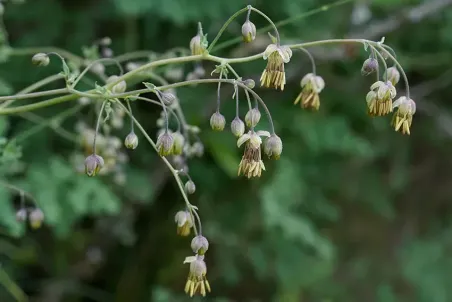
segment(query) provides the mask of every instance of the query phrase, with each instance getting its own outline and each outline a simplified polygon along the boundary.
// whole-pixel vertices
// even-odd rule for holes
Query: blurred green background
[[[303,15],[332,1],[302,0],[259,1],[181,0],[11,0],[5,3],[4,23],[12,51],[8,56],[4,40],[1,47],[0,93],[8,95],[61,70],[56,58],[47,68],[32,67],[30,47],[55,46],[83,56],[82,50],[105,36],[111,37],[114,55],[137,50],[151,50],[161,54],[174,47],[187,47],[199,20],[211,41],[229,15],[250,3],[269,15],[275,22],[296,18],[294,22],[279,28],[284,44],[321,39],[355,37],[376,40],[386,37],[386,43],[394,48],[409,77],[413,97],[418,107],[410,137],[395,133],[390,124],[390,117],[372,119],[366,116],[365,96],[375,77],[361,77],[360,68],[367,55],[362,47],[329,46],[310,49],[317,61],[317,73],[325,79],[326,87],[321,96],[321,110],[314,114],[291,104],[300,91],[299,80],[310,71],[310,62],[297,51],[287,66],[288,83],[284,92],[257,89],[272,113],[277,131],[284,143],[283,157],[278,161],[265,161],[267,170],[260,179],[237,178],[235,173],[242,154],[229,131],[217,133],[210,130],[208,120],[215,107],[215,84],[178,89],[178,96],[190,124],[200,125],[205,154],[188,162],[190,173],[198,188],[190,201],[199,207],[205,235],[212,244],[206,257],[208,276],[213,291],[204,301],[403,302],[452,302],[452,163],[450,159],[452,120],[449,88],[452,81],[452,0],[399,0],[351,1],[307,17]],[[174,214],[185,206],[174,180],[153,150],[140,134],[140,146],[134,152],[118,151],[116,155],[130,158],[112,173],[91,179],[76,171],[83,162],[83,147],[71,139],[84,124],[92,128],[95,121],[93,106],[82,106],[75,101],[36,111],[33,116],[13,116],[0,118],[0,130],[5,138],[18,138],[15,145],[2,143],[0,172],[4,180],[31,193],[46,216],[45,226],[35,232],[14,220],[20,197],[15,192],[0,190],[0,302],[10,302],[28,296],[31,301],[55,302],[118,301],[188,301],[183,290],[189,267],[182,264],[185,257],[191,255],[190,238],[177,237]],[[213,53],[223,57],[246,56],[262,51],[270,41],[264,32],[251,45],[235,44]],[[135,103],[135,115],[155,138],[160,109],[150,104]],[[241,76],[258,80],[266,62],[260,61],[234,66]],[[231,87],[224,87],[222,94],[222,112],[230,123],[235,114]],[[230,25],[220,42],[238,37],[244,19],[244,14]],[[126,118],[123,125],[111,130],[121,141],[130,130]],[[57,120],[51,118],[78,105],[76,114]],[[258,29],[267,25],[262,17],[251,15]],[[208,78],[214,66],[211,62],[202,62]],[[165,77],[181,70],[163,69],[156,71]],[[184,64],[184,77],[194,69],[193,64]],[[58,82],[47,87],[60,89],[64,83]],[[259,129],[269,129],[263,117]],[[107,74],[116,73],[114,67],[108,67]],[[401,81],[397,87],[399,93],[404,93]],[[246,108],[244,103],[240,110],[243,118]],[[51,128],[64,129],[65,135]]]

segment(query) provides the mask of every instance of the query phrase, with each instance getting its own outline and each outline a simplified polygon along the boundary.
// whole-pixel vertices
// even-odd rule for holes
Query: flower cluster
[[[44,214],[40,208],[36,208],[36,207],[31,208],[21,207],[16,213],[16,220],[20,222],[24,222],[28,219],[30,227],[33,229],[37,229],[41,227],[44,220]]]
[[[237,140],[237,148],[243,147],[243,154],[238,167],[238,176],[244,176],[249,179],[259,177],[266,168],[262,156],[262,152],[270,159],[277,160],[281,157],[283,149],[282,139],[276,134],[270,110],[255,90],[255,82],[250,79],[244,79],[237,74],[231,64],[259,59],[267,62],[260,78],[260,86],[283,91],[286,84],[285,69],[292,59],[293,50],[301,50],[310,58],[312,71],[303,76],[300,83],[301,91],[294,101],[294,105],[300,104],[303,109],[320,110],[320,93],[325,89],[325,80],[317,74],[314,58],[304,47],[325,43],[340,42],[340,39],[289,45],[283,45],[275,24],[265,14],[253,7],[248,6],[232,16],[226,25],[241,13],[247,11],[247,17],[241,28],[242,40],[249,44],[257,38],[258,30],[249,17],[254,11],[267,19],[274,30],[275,37],[269,34],[271,41],[262,54],[234,60],[210,55],[225,26],[210,45],[200,23],[196,35],[187,43],[189,48],[179,51],[172,51],[160,56],[154,53],[146,54],[146,62],[139,61],[127,62],[126,58],[108,59],[114,54],[110,47],[111,39],[105,38],[84,49],[82,64],[66,63],[66,58],[56,53],[38,53],[31,58],[34,65],[43,67],[50,64],[50,55],[57,55],[62,63],[67,92],[76,95],[80,108],[92,106],[97,114],[97,121],[94,127],[81,123],[76,126],[77,135],[75,139],[81,146],[81,151],[73,155],[77,163],[76,168],[90,177],[112,174],[116,184],[124,185],[126,179],[124,167],[130,153],[142,145],[138,140],[146,139],[169,168],[175,178],[185,202],[185,209],[175,214],[176,234],[186,237],[195,233],[190,245],[194,255],[186,258],[184,262],[190,264],[188,277],[185,286],[185,292],[191,297],[197,294],[204,296],[212,290],[207,279],[205,256],[210,242],[203,236],[198,208],[190,203],[189,198],[198,189],[189,174],[188,159],[204,155],[204,146],[199,135],[201,129],[188,123],[175,89],[182,86],[214,83],[218,84],[216,109],[210,117],[210,126],[213,131],[225,131],[229,119],[220,112],[221,97],[221,85],[233,85],[236,104],[236,113],[230,124],[230,131]],[[386,115],[394,111],[391,124],[395,131],[409,135],[416,108],[415,102],[410,98],[408,81],[405,73],[396,58],[391,55],[392,49],[383,43],[357,39],[347,39],[347,43],[354,42],[364,44],[365,48],[371,50],[370,57],[364,61],[360,74],[366,76],[376,73],[377,79],[371,86],[366,98],[368,114],[373,117]],[[149,135],[132,112],[133,104],[139,100],[161,107],[160,117],[156,120],[157,136]],[[24,221],[28,219],[32,228],[41,227],[45,215],[39,208],[27,209],[23,207],[16,214],[17,220]],[[96,84],[94,89],[83,92],[76,90],[77,84],[88,71],[105,81],[103,86]],[[202,65],[203,59],[221,63],[211,72],[219,74],[218,78],[204,79],[206,71]],[[152,83],[143,82],[145,89],[130,90],[131,83],[125,81],[139,77],[151,78]],[[249,108],[244,117],[239,112],[239,93],[244,93]],[[114,62],[120,73],[107,77],[105,60]],[[169,67],[164,65],[193,61],[193,70],[184,76],[184,66]],[[397,98],[396,86],[402,77],[406,86],[406,95]],[[269,124],[269,131],[257,130],[262,117],[260,109],[264,112]],[[384,67],[383,79],[380,76],[380,62]],[[387,68],[387,60],[392,60],[395,66]],[[13,109],[18,112],[28,107],[18,107]],[[114,131],[122,131],[121,136],[114,135]],[[122,62],[126,68],[127,74],[123,74]],[[130,122],[130,128],[124,129],[126,122]],[[156,97],[151,100],[147,94],[151,94]],[[230,79],[231,73],[236,79]]]

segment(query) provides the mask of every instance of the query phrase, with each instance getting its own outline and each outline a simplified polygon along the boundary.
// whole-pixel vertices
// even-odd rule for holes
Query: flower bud
[[[100,75],[104,75],[105,71],[105,66],[102,64],[100,63],[96,63],[92,65],[91,70],[94,73]]]
[[[243,135],[245,131],[245,124],[237,115],[231,123],[231,132],[232,132],[234,136],[239,137]]]
[[[184,147],[185,143],[185,139],[183,135],[179,132],[178,131],[173,133],[172,132],[172,136],[174,141],[173,149],[173,153],[174,155],[178,155],[182,154]]]
[[[386,73],[388,78],[388,79],[394,86],[399,82],[400,78],[400,73],[396,67],[391,67],[389,68],[388,68],[384,75],[384,78],[386,78]]]
[[[85,173],[90,177],[95,176],[101,169],[104,165],[104,161],[102,157],[96,154],[92,154],[85,159]]]
[[[210,121],[211,128],[216,131],[223,131],[226,123],[225,117],[220,113],[217,111],[211,116]]]
[[[193,226],[193,221],[191,216],[189,212],[187,211],[180,211],[176,213],[175,217],[175,221],[177,225],[177,234],[183,236],[188,236],[190,233],[190,231]]]
[[[275,159],[279,159],[282,152],[283,146],[280,137],[275,134],[273,134],[265,140],[264,145],[264,153],[270,158]]]
[[[124,93],[126,91],[127,85],[125,81],[121,81],[112,87],[112,92],[116,94]],[[109,84],[115,82],[119,79],[119,77],[115,75],[111,76],[107,79],[107,84]]]
[[[159,136],[157,140],[156,146],[159,154],[161,156],[166,156],[171,155],[173,151],[174,141],[173,136],[167,132],[169,131],[166,131],[160,135]]]
[[[369,58],[364,61],[361,71],[361,73],[363,76],[367,76],[377,71],[378,69],[378,61],[374,58]]]
[[[197,141],[199,142],[195,142],[192,147],[193,154],[198,157],[202,157],[204,153],[204,146],[201,142]]]
[[[164,91],[166,92],[161,92],[161,94],[160,95],[163,102],[166,106],[171,106],[176,100],[176,99],[175,95],[168,91]]]
[[[105,37],[99,40],[99,44],[103,46],[110,46],[112,42],[111,38],[109,37]]]
[[[36,208],[30,212],[29,217],[30,225],[32,229],[36,229],[40,228],[44,219],[44,213],[38,208]]]
[[[204,255],[206,251],[207,251],[209,247],[209,243],[207,239],[203,236],[201,235],[197,235],[199,236],[194,237],[191,242],[191,247],[194,253],[201,255]]]
[[[137,136],[132,130],[126,137],[124,143],[125,147],[129,149],[136,149],[137,146],[139,141]]]
[[[48,55],[44,53],[36,53],[32,58],[32,63],[37,66],[46,66],[50,63],[50,59]]]
[[[191,180],[190,180],[185,183],[185,192],[189,194],[194,194],[196,190],[196,188],[195,183]]]
[[[245,118],[245,122],[248,127],[255,127],[258,123],[260,121],[261,115],[260,110],[259,112],[258,108],[254,108],[250,110],[249,110],[246,115]]]
[[[24,222],[27,218],[27,210],[24,208],[19,209],[16,213],[16,220],[19,222]]]
[[[255,81],[252,79],[248,79],[243,82],[245,86],[246,85],[248,88],[253,89],[255,86]]]
[[[255,40],[256,34],[256,28],[254,24],[251,21],[247,20],[242,26],[242,35],[244,42],[248,43],[254,40]]]
[[[107,47],[105,48],[103,48],[101,52],[103,58],[112,58],[114,55],[114,53],[112,49]]]
[[[198,34],[192,38],[190,42],[190,46],[191,54],[194,55],[201,55],[204,53],[205,49],[205,47],[202,42],[202,36],[199,34]]]

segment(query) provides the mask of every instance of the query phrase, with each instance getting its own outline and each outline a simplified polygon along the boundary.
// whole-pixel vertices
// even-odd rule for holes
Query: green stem
[[[133,114],[132,109],[130,103],[130,102],[127,98],[126,100],[127,106],[131,114]],[[134,133],[134,124],[132,119],[130,120],[131,122],[131,132]]]
[[[61,74],[57,74],[45,78],[25,88],[17,93],[18,94],[23,94],[31,92],[40,88],[48,84],[58,80],[60,79],[64,79],[64,76]],[[0,110],[7,107],[12,104],[16,100],[9,100],[4,102],[4,103],[0,105]]]
[[[164,103],[162,98],[161,96],[161,92],[159,90],[155,90],[157,91],[154,91],[157,96],[157,97],[159,100],[163,109],[165,117],[165,127],[166,133],[168,133],[169,127],[169,119],[168,114],[165,103]]]
[[[102,62],[107,61],[111,61],[115,62],[118,67],[120,71],[121,77],[123,74],[123,70],[121,65],[115,59],[109,58],[101,58],[103,59],[99,59],[92,62],[87,66],[77,78],[71,86],[73,88],[75,88],[78,83],[84,76],[95,64],[99,64]]]
[[[232,58],[230,59],[208,55],[189,56],[165,59],[148,63],[140,67],[125,74],[116,81],[108,84],[105,87],[110,89],[115,85],[124,80],[126,80],[143,71],[154,67],[171,64],[190,62],[194,61],[205,60],[222,63],[228,63],[228,64],[249,62],[254,60],[261,59],[263,54],[262,53],[254,55],[240,58]],[[7,114],[23,112],[57,104],[76,99],[79,94],[77,94],[61,97],[60,97],[29,105],[12,108],[5,108],[4,110],[0,110],[0,114]],[[362,39],[332,39],[330,40],[323,40],[290,45],[287,46],[291,48],[309,47],[329,44],[346,43],[364,43],[366,42],[373,45],[378,43]],[[138,90],[132,93],[128,92],[115,97],[124,97],[138,92],[143,93],[148,92],[147,88],[142,90]],[[187,81],[168,85],[165,88],[172,88],[187,85]],[[7,97],[3,97],[3,99],[15,99],[20,96],[9,96]],[[94,98],[100,98],[103,96],[98,95],[94,95]],[[87,92],[95,93],[94,89]],[[89,98],[93,96],[88,94]]]
[[[193,213],[193,206],[189,201],[187,196],[185,192],[184,186],[178,174],[178,171],[175,169],[173,167],[166,157],[161,157],[161,158],[169,169],[173,175],[176,180],[177,184],[186,204],[186,206],[189,210],[193,221],[195,221]],[[137,127],[141,131],[143,135],[148,141],[154,149],[157,153],[158,152],[157,148],[154,142],[142,126],[133,116],[128,110],[122,103],[118,102],[119,105],[122,106],[125,111],[134,122]],[[197,230],[196,225],[193,225],[195,234],[196,236],[198,235],[198,231]]]
[[[249,8],[262,16],[270,23],[273,28],[273,29],[275,32],[276,38],[277,40],[276,45],[279,46],[280,46],[280,36],[277,28],[274,22],[265,14],[261,11],[249,5]]]
[[[378,43],[377,42],[377,47],[378,47],[387,54],[387,55],[395,64],[400,71],[404,80],[406,88],[406,95],[409,100],[410,98],[410,91],[408,79],[404,70],[401,65],[393,55]]]
[[[308,56],[312,66],[312,72],[315,76],[316,74],[316,66],[315,61],[312,55],[309,51],[304,48],[300,47],[301,48],[297,48],[302,51]]]
[[[39,121],[39,124],[19,134],[13,139],[17,142],[22,142],[27,138],[46,128],[46,127],[50,127],[55,130],[55,132],[68,139],[72,141],[76,141],[72,134],[61,129],[57,129],[54,125],[56,122],[60,122],[66,118],[71,116],[80,110],[83,106],[76,106],[62,112],[48,120],[44,120],[40,117],[38,117]],[[32,118],[35,119],[37,123],[36,117]]]
[[[109,100],[104,100],[102,104],[100,109],[96,125],[95,134],[94,132],[93,147],[93,154],[96,154],[96,142],[99,130],[100,124],[100,120],[101,122],[103,112],[106,104],[108,101]]]
[[[218,82],[217,95],[217,104],[216,113],[219,113],[220,112],[220,108],[221,102],[220,97],[221,81]],[[223,72],[223,70],[220,71],[219,80],[223,79],[222,78]]]
[[[41,97],[45,96],[49,96],[57,94],[61,94],[68,93],[68,90],[65,88],[60,88],[62,89],[57,89],[44,91],[31,93],[22,94],[18,94],[13,96],[1,96],[0,98],[0,102],[2,102],[10,100],[20,100],[24,99]]]
[[[0,268],[0,284],[2,284],[7,291],[12,295],[17,302],[24,302],[29,301],[28,297],[27,296],[22,290],[9,276],[3,268]]]
[[[0,186],[2,186],[12,191],[18,192],[21,196],[25,196],[34,203],[35,203],[33,196],[29,193],[13,185],[8,183],[1,180],[0,181]]]
[[[340,6],[351,2],[356,0],[340,0],[330,4],[324,5],[312,10],[287,19],[275,23],[276,26],[280,28],[286,25],[294,23],[298,21],[307,17],[311,16],[328,11],[332,8]],[[241,42],[243,37],[237,37],[221,43],[216,46],[213,50],[217,51]],[[267,32],[273,28],[272,24],[264,27],[257,30],[257,33],[263,33]]]
[[[184,136],[187,140],[189,138],[188,133],[188,125],[183,111],[180,105],[180,104],[179,100],[176,100],[176,104],[173,105],[177,114],[176,117],[178,121],[179,125],[179,130],[181,125],[182,126],[182,130],[184,134]],[[168,85],[168,82],[162,77],[157,74],[154,73],[150,73],[149,76],[155,80],[156,80],[162,85]]]
[[[33,55],[37,53],[57,53],[71,61],[72,61],[79,65],[83,65],[84,61],[85,60],[81,57],[76,55],[63,49],[58,48],[54,47],[33,47],[29,48],[12,48],[11,51],[10,55],[16,56]]]
[[[378,57],[379,59],[382,63],[384,67],[385,71],[385,82],[389,81],[388,80],[388,75],[387,70],[388,68],[386,62],[384,58],[381,54],[374,46],[369,44],[369,45],[374,52]]]
[[[237,17],[244,12],[248,11],[248,7],[245,7],[238,11],[229,18],[224,24],[208,48],[207,51],[210,52],[217,42],[223,33],[232,21]]]
[[[138,96],[136,97],[138,100],[142,100],[162,107],[164,106],[161,103],[161,102],[150,99],[145,97]],[[170,108],[167,108],[174,117],[175,118],[177,123],[177,128],[179,132],[181,129],[181,122],[178,116],[175,111]],[[132,122],[133,124],[133,121]]]

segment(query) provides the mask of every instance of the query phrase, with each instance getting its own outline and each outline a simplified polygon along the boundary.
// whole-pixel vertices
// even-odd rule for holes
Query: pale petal
[[[372,85],[370,88],[372,90],[374,90],[378,88],[385,83],[381,82],[383,81],[378,81],[373,84]]]
[[[259,148],[262,143],[262,139],[255,133],[253,133],[252,135],[251,133],[250,139],[250,143],[253,147],[254,148]]]
[[[315,76],[314,75],[313,73],[309,73],[305,75],[302,79],[300,84],[302,88],[303,87],[305,86],[312,80],[310,79]]]
[[[289,47],[285,46],[280,46],[277,50],[282,58],[284,63],[288,63],[290,60],[292,55],[292,51]]]
[[[187,257],[186,257],[183,263],[183,264],[190,263],[191,263],[197,260],[197,257],[195,256],[189,256]]]
[[[259,136],[270,137],[270,133],[268,131],[260,130],[255,133]]]
[[[402,104],[406,102],[407,100],[408,99],[404,96],[403,96],[401,97],[400,97],[396,100],[393,102],[393,104],[392,108],[394,109],[398,107]]]
[[[250,139],[250,134],[248,133],[243,135],[238,139],[237,143],[237,147],[239,147],[240,148],[243,144],[244,143]]]
[[[318,76],[315,76],[313,79],[314,83],[315,83],[314,87],[316,87],[316,92],[319,93],[324,89],[325,85],[325,83],[322,77]]]
[[[277,51],[278,47],[277,48],[276,44],[272,44],[268,45],[263,54],[263,59],[266,60],[267,60],[267,59],[273,52]]]

